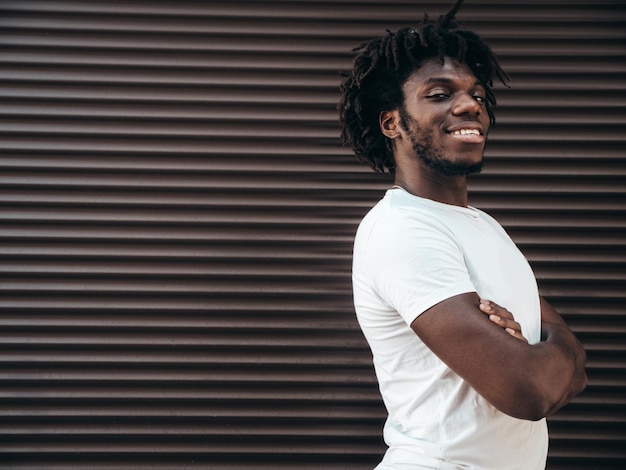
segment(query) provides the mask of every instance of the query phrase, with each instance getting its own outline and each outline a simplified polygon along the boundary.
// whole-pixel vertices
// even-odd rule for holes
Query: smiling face
[[[452,59],[447,58],[443,64],[437,59],[428,60],[408,78],[403,86],[404,104],[399,111],[399,123],[404,135],[398,151],[412,153],[427,167],[439,174],[449,176],[465,175],[480,172],[490,121],[486,106],[486,97],[485,90],[468,67]],[[402,165],[402,159],[398,159],[398,164]]]

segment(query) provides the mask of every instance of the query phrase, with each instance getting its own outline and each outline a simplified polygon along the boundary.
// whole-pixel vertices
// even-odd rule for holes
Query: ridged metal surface
[[[0,417],[0,467],[26,469],[182,469],[370,469],[384,450],[380,434],[384,416],[368,349],[353,316],[350,279],[351,245],[357,222],[390,183],[387,178],[374,175],[339,145],[336,112],[340,71],[349,67],[352,46],[428,12],[441,14],[449,2],[299,1],[1,1],[0,8]],[[471,203],[490,212],[503,223],[533,264],[543,293],[562,312],[588,350],[590,384],[586,392],[552,418],[549,469],[621,468],[625,466],[626,378],[626,138],[626,4],[616,1],[467,1],[459,17],[489,40],[512,79],[510,90],[499,87],[498,123],[490,140],[484,174],[471,180]]]

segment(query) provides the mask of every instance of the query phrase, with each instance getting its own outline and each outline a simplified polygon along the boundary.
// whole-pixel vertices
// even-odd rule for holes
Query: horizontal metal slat
[[[97,2],[8,0],[2,3],[0,46],[7,54],[0,75],[2,188],[0,192],[1,317],[0,366],[3,371],[0,411],[5,418],[0,461],[18,468],[135,468],[207,468],[372,469],[385,449],[380,434],[385,414],[379,399],[368,349],[354,318],[349,279],[352,238],[359,219],[389,186],[390,178],[374,176],[338,143],[336,107],[339,70],[349,67],[352,45],[430,10],[433,18],[448,7],[449,0],[434,1],[418,6],[411,0],[382,5],[372,0],[311,1],[159,2],[129,1]],[[589,389],[551,419],[550,469],[626,464],[618,433],[624,418],[624,243],[623,86],[626,75],[623,53],[625,11],[621,1],[478,1],[462,6],[463,19],[489,39],[513,79],[511,90],[498,86],[499,111],[483,175],[471,181],[473,203],[501,219],[532,263],[541,287],[588,348]]]

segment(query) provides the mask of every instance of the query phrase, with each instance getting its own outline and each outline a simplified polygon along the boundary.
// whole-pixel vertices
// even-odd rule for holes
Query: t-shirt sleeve
[[[436,222],[428,220],[424,217],[413,216],[405,218],[386,217],[381,219],[373,226],[368,238],[366,252],[367,264],[373,286],[379,296],[399,313],[407,324],[411,324],[420,314],[442,301],[459,294],[476,291],[467,269],[461,249],[454,237],[447,229]]]

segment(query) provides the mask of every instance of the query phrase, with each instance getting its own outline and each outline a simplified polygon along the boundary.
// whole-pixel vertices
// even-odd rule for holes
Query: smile
[[[472,126],[464,127],[460,126],[456,126],[448,131],[448,135],[455,140],[460,143],[469,144],[483,144],[485,141],[485,136],[482,130],[477,126]]]
[[[481,135],[480,131],[477,129],[460,129],[449,133],[452,135]]]

